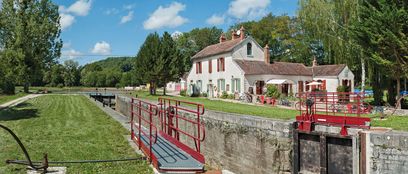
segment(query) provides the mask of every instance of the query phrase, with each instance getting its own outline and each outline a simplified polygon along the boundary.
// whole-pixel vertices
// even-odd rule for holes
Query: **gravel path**
[[[40,96],[40,94],[30,94],[23,97],[19,98],[18,98],[14,100],[8,102],[0,105],[0,110],[1,110],[8,107],[12,107],[22,103],[30,99]]]

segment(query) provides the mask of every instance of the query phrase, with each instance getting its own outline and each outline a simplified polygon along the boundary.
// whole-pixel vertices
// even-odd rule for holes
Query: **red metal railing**
[[[158,115],[158,109],[157,105],[140,100],[141,99],[132,98],[131,101],[131,137],[135,142],[135,136],[134,127],[136,126],[134,120],[135,122],[135,115],[137,119],[137,141],[139,148],[149,155],[149,159],[151,163],[152,161],[153,156],[152,149],[152,144],[156,143],[157,139],[157,128],[154,124],[153,117]],[[149,147],[148,149],[144,146],[142,146],[142,141],[141,137],[142,135],[146,137],[148,139],[148,143]],[[147,123],[148,130],[149,128],[148,133],[144,130],[143,131],[142,125],[146,125]],[[155,130],[154,135],[153,137],[153,129]]]
[[[362,117],[371,112],[371,107],[368,103],[364,102],[364,93],[336,92],[306,92],[304,93],[298,93],[297,95],[298,101],[295,106],[299,111],[300,115],[296,117],[297,123],[298,121],[299,130],[310,131],[312,130],[312,124],[340,125],[342,128],[340,133],[343,135],[347,135],[347,131],[346,127],[350,127],[369,128],[370,118]]]
[[[343,92],[309,92],[305,93],[299,93],[295,95],[299,100],[295,107],[300,111],[300,115],[310,109],[306,107],[306,100],[312,100],[313,104],[313,108],[310,108],[312,112],[317,113],[321,113],[333,115],[354,116],[360,116],[363,114],[370,114],[372,107],[368,103],[364,102],[364,94],[359,93]]]
[[[172,99],[164,98],[159,98],[158,101],[160,106],[159,117],[161,127],[161,131],[165,132],[168,135],[174,138],[178,141],[180,141],[180,133],[194,140],[195,147],[195,151],[199,153],[201,152],[201,143],[205,138],[205,129],[204,125],[200,120],[200,116],[204,114],[205,108],[204,110],[204,105],[192,102],[182,101]],[[187,132],[187,130],[184,130],[179,127],[179,120],[183,120],[186,123],[188,123],[196,128],[194,132]],[[182,113],[190,114],[190,117],[182,116]]]

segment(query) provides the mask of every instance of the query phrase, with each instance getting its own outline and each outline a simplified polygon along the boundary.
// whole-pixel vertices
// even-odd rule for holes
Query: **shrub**
[[[187,96],[186,91],[187,90],[181,90],[179,94],[181,95],[179,96]]]
[[[233,94],[229,94],[228,97],[228,99],[234,99],[235,97],[235,95]]]
[[[10,95],[15,94],[15,87],[14,83],[8,80],[4,81],[1,87],[3,93],[6,94]]]
[[[268,85],[267,88],[266,95],[267,97],[271,97],[276,99],[280,97],[281,94],[280,93],[278,90],[279,89],[275,86],[277,85]]]
[[[204,92],[202,93],[201,94],[202,97],[207,97],[208,95],[208,94]]]
[[[63,88],[65,86],[61,83],[56,86],[59,88]]]
[[[344,102],[345,103],[349,101],[349,95],[347,94],[338,94],[338,97],[340,102]],[[343,86],[338,86],[336,89],[337,92],[348,92],[350,91],[349,87]]]
[[[225,99],[229,98],[228,97],[228,93],[225,91],[223,91],[221,96],[220,97],[220,98]]]

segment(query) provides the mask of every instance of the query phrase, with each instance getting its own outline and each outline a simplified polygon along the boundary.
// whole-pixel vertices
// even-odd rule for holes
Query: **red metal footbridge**
[[[314,125],[322,125],[337,126],[341,127],[340,135],[344,136],[348,136],[347,127],[354,127],[366,129],[370,129],[370,123],[371,119],[367,116],[371,111],[371,107],[368,103],[364,102],[364,93],[338,92],[306,92],[304,93],[298,93],[297,97],[299,100],[295,107],[299,110],[300,114],[296,118],[298,130],[306,132],[314,131]]]
[[[201,104],[164,98],[159,98],[157,104],[144,101],[136,98],[132,98],[131,103],[131,135],[132,139],[138,146],[153,165],[159,172],[194,172],[199,173],[204,172],[205,159],[201,151],[201,143],[205,138],[205,129],[204,125],[200,120],[200,116],[204,114],[204,106]]]

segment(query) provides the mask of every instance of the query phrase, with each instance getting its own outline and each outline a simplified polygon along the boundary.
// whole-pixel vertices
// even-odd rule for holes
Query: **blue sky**
[[[257,20],[266,14],[271,12],[275,15],[287,14],[292,16],[296,14],[297,4],[297,0],[234,0],[230,1],[222,0],[181,0],[175,1],[159,0],[77,0],[52,0],[60,6],[59,11],[61,16],[62,36],[64,42],[64,46],[60,62],[70,59],[77,61],[82,65],[91,62],[114,56],[132,56],[136,55],[139,48],[148,34],[156,31],[160,33],[167,31],[170,33],[189,31],[194,28],[208,27],[217,26],[225,31],[233,24],[240,21]]]

